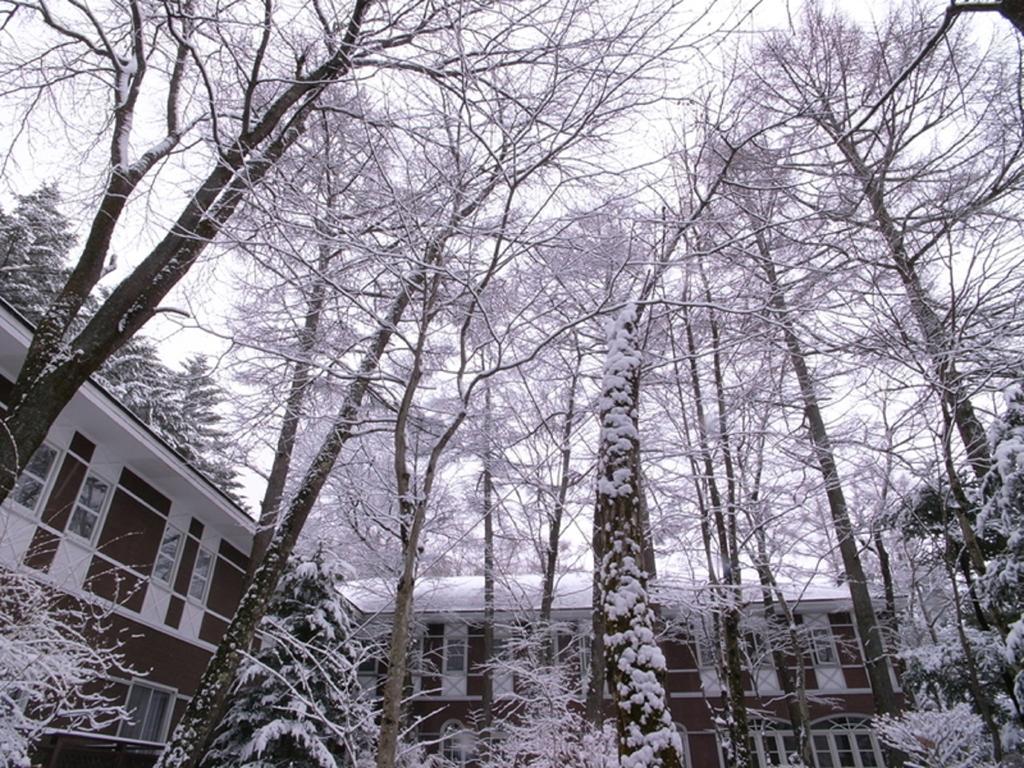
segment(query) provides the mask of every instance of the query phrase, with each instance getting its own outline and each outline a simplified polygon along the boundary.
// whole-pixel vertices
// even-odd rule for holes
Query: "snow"
[[[425,577],[417,580],[414,601],[417,612],[434,613],[482,612],[484,608],[484,577],[480,576]],[[543,582],[540,574],[498,574],[495,588],[495,604],[498,611],[536,611],[540,608]],[[671,572],[661,572],[657,581],[651,582],[648,587],[655,601],[672,612],[675,606],[691,605],[702,600],[711,587],[707,582]],[[388,613],[393,605],[395,583],[382,579],[348,581],[340,588],[345,598],[364,613]],[[589,611],[592,605],[592,572],[582,571],[569,571],[555,577],[554,610]],[[849,591],[845,587],[822,584],[782,584],[781,589],[793,605],[816,606],[818,610],[827,610],[837,606],[849,609]],[[744,602],[760,604],[761,588],[753,583],[740,588]]]

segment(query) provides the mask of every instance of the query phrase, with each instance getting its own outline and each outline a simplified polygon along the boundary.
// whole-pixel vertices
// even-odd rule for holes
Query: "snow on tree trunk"
[[[598,477],[597,508],[605,527],[607,549],[601,563],[602,605],[605,619],[605,643],[609,686],[616,706],[620,763],[623,768],[680,768],[681,742],[670,715],[664,683],[666,661],[654,638],[655,618],[648,595],[648,575],[642,567],[644,547],[637,479],[639,460],[638,408],[640,353],[636,346],[636,307],[630,303],[611,324],[600,404],[601,426],[601,470]]]

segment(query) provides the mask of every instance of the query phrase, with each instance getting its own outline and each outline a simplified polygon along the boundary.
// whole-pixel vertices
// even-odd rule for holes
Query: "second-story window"
[[[831,631],[827,626],[814,626],[809,629],[809,640],[814,666],[835,666],[838,662]]]
[[[190,583],[188,594],[191,597],[201,602],[205,598],[211,574],[213,562],[213,556],[207,549],[200,548],[198,552]]]
[[[47,444],[43,444],[36,451],[30,459],[25,469],[18,479],[12,491],[12,497],[15,502],[33,512],[37,510],[40,504],[46,484],[55,465],[58,451]]]
[[[465,672],[467,667],[466,661],[467,653],[467,640],[465,636],[454,634],[446,635],[444,662],[444,674],[460,674]]]
[[[154,578],[167,584],[171,583],[184,534],[174,528],[168,527],[165,532],[159,548],[153,571]]]
[[[108,483],[90,472],[86,477],[78,496],[68,526],[69,531],[91,542],[94,536],[110,487]]]

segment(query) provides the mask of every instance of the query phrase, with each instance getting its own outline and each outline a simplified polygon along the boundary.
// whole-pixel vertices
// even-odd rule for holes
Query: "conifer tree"
[[[60,196],[55,185],[45,185],[28,195],[20,196],[13,212],[8,214],[0,210],[0,295],[29,320],[36,322],[67,277],[68,271],[66,263],[69,252],[75,241],[69,221],[59,210]]]
[[[176,389],[179,399],[178,425],[169,425],[168,430],[179,453],[203,471],[222,489],[232,495],[239,485],[235,477],[233,454],[228,432],[221,426],[223,418],[219,410],[225,399],[224,393],[214,377],[208,357],[202,355],[194,355],[185,360],[183,372],[176,374]]]
[[[211,748],[202,768],[338,768],[355,765],[373,726],[373,712],[357,680],[358,656],[351,634],[352,626],[338,589],[342,578],[326,561],[322,548],[309,556],[294,558],[283,576],[275,597],[261,625],[265,637],[264,648],[243,662]]]
[[[177,372],[161,361],[155,343],[138,334],[130,339],[102,365],[95,375],[95,380],[164,438],[174,450],[188,460],[237,501],[236,491],[238,487],[227,433],[218,426],[222,420],[218,410],[224,396],[204,356],[196,355],[186,360],[183,371]],[[19,197],[17,206],[9,215],[0,210],[0,296],[33,323],[38,321],[68,275],[67,259],[75,240],[69,220],[60,210],[60,194],[55,185],[45,185],[28,195]],[[100,303],[95,296],[87,300],[82,325]],[[106,292],[100,287],[96,292],[102,297]]]

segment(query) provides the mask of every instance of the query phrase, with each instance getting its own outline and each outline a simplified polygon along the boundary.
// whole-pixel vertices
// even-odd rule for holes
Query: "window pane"
[[[445,671],[450,672],[463,672],[466,668],[466,640],[463,638],[449,638],[446,643]]]
[[[93,532],[98,518],[98,514],[80,506],[76,506],[74,510],[68,527],[70,531],[84,538],[91,540]]]
[[[173,529],[168,529],[163,538],[154,569],[154,576],[159,580],[167,583],[171,581],[173,571],[182,537],[181,533]]]
[[[20,477],[17,482],[13,492],[14,500],[21,505],[34,511],[42,493],[43,485],[40,481],[33,477],[26,474]]]
[[[855,761],[852,744],[848,735],[838,733],[834,735],[839,765],[842,768],[857,768],[857,764]]]
[[[835,768],[835,764],[832,755],[828,737],[823,735],[815,735],[813,739],[814,744],[815,756],[817,757],[819,768]]]
[[[44,444],[35,452],[26,467],[25,471],[31,474],[35,477],[44,481],[46,480],[52,467],[57,454],[56,450],[49,446]]]
[[[167,710],[170,702],[170,694],[165,691],[153,690],[150,698],[149,705],[140,739],[150,741],[160,741],[163,735],[162,728]]]
[[[101,509],[109,488],[108,484],[102,480],[92,475],[88,475],[79,496],[79,503],[94,512],[98,513]]]
[[[24,471],[17,481],[13,490],[14,500],[21,505],[34,511],[41,497],[43,489],[56,459],[57,451],[44,443],[31,457]]]
[[[836,663],[836,658],[831,637],[831,633],[828,629],[820,628],[812,630],[811,636],[812,640],[812,645],[815,655],[815,664],[820,665],[831,665]]]
[[[877,760],[872,737],[868,734],[861,733],[855,736],[862,764],[865,768],[878,768],[879,764]]]
[[[152,689],[139,685],[133,685],[130,691],[127,706],[130,722],[122,724],[120,731],[122,737],[139,739],[144,728],[147,707]]]
[[[212,555],[206,550],[200,549],[198,553],[190,584],[189,595],[194,598],[201,600],[204,597],[212,563]]]

